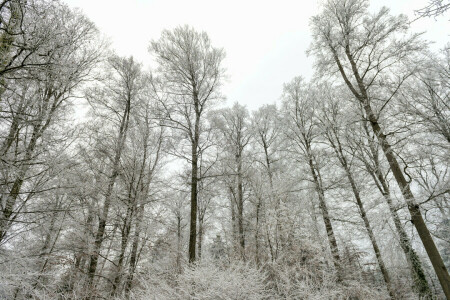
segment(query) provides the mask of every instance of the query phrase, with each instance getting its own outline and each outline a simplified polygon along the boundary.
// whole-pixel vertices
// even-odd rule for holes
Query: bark
[[[181,274],[182,269],[181,262],[181,237],[182,231],[181,222],[182,218],[181,214],[178,214],[177,217],[177,255],[176,260],[177,270],[178,274]]]
[[[273,181],[273,174],[271,162],[269,152],[269,146],[264,135],[260,133],[260,136],[264,152],[266,164],[267,172],[269,179],[269,187],[270,189],[269,194],[270,200],[276,200],[276,219],[274,243],[274,246],[270,237],[269,228],[267,223],[267,219],[265,217],[266,234],[270,250],[272,261],[276,260],[278,256],[279,248],[279,239],[278,234],[281,230],[280,227],[281,225],[279,221],[279,198],[275,195]]]
[[[192,94],[195,113],[195,116],[193,132],[191,132],[191,203],[190,218],[189,253],[189,263],[194,263],[196,259],[197,224],[198,188],[198,153],[200,137],[200,121],[201,113],[202,109],[195,82],[191,82],[192,86],[193,94]]]
[[[231,212],[231,220],[232,240],[232,245],[233,253],[236,254],[237,252],[237,228],[236,220],[235,197],[233,189],[233,187],[229,185],[230,208]]]
[[[260,264],[259,249],[259,229],[260,217],[261,203],[261,199],[258,199],[258,202],[256,206],[256,213],[255,232],[255,261],[257,266],[261,265]]]
[[[196,249],[197,217],[197,210],[198,188],[198,150],[198,135],[199,129],[198,118],[195,125],[195,137],[192,146],[192,153],[191,176],[191,199],[190,222],[190,228],[189,251],[189,262],[194,263],[196,259]]]
[[[241,155],[236,156],[238,170],[237,175],[237,207],[238,223],[238,227],[240,255],[243,260],[245,260],[245,240],[243,222],[243,194],[242,171],[242,162]]]
[[[202,251],[203,233],[203,217],[199,217],[198,228],[198,260],[201,260]]]

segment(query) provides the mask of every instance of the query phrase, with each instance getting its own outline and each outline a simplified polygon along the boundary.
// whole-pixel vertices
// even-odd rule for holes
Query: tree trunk
[[[190,132],[191,136],[191,195],[190,225],[189,252],[189,263],[194,263],[196,259],[197,225],[197,210],[198,202],[197,204],[198,196],[198,153],[200,138],[200,126],[201,108],[200,101],[198,97],[198,93],[195,82],[190,82],[192,83],[193,93],[192,95],[194,104],[195,116],[193,132]]]
[[[242,171],[242,164],[241,155],[236,156],[237,164],[237,201],[238,223],[239,245],[240,251],[239,251],[241,259],[245,260],[245,240],[243,222],[243,194]]]
[[[321,211],[324,223],[326,230],[331,252],[332,253],[333,261],[337,274],[339,280],[341,280],[341,276],[340,257],[336,239],[334,233],[327,206],[325,200],[324,192],[323,190],[321,181],[318,172],[319,172],[315,167],[310,153],[308,159],[311,173],[314,182],[316,191],[318,195],[319,201],[319,207]]]
[[[131,251],[130,255],[128,276],[125,285],[125,293],[126,299],[129,299],[129,293],[131,289],[134,275],[136,267],[138,260],[138,248],[140,237],[141,226],[143,219],[144,211],[144,207],[142,203],[140,206],[137,206],[136,211],[137,214],[135,227],[134,232],[133,242],[131,247]]]
[[[256,206],[256,213],[255,232],[255,261],[257,266],[259,267],[260,263],[259,252],[259,231],[260,217],[261,199],[258,199],[258,202]]]
[[[21,189],[25,176],[28,171],[31,164],[29,163],[32,158],[37,142],[40,137],[42,133],[43,129],[40,124],[42,122],[42,118],[38,125],[34,126],[32,135],[29,143],[26,149],[25,156],[23,160],[25,162],[20,168],[19,174],[17,176],[9,193],[7,193],[5,204],[0,219],[0,243],[6,236],[7,232],[10,225],[10,220],[18,196],[19,196]]]
[[[237,254],[237,228],[236,219],[235,198],[235,194],[232,186],[229,186],[230,209],[231,211],[231,224],[232,236],[231,234],[232,242],[232,246],[233,256]]]
[[[113,282],[111,294],[113,296],[117,296],[120,292],[119,286],[121,281],[122,277],[123,262],[125,257],[125,253],[127,246],[131,228],[131,224],[133,217],[134,204],[133,206],[131,202],[135,202],[137,200],[131,198],[132,196],[131,194],[133,181],[130,184],[128,196],[128,205],[125,219],[122,227],[121,246],[119,257],[117,265],[116,274]]]
[[[203,233],[203,217],[199,217],[198,228],[198,260],[201,260],[202,251]]]
[[[196,246],[197,222],[196,224],[197,218],[197,205],[198,173],[198,159],[197,155],[198,139],[195,139],[192,148],[191,182],[191,199],[190,222],[190,228],[189,251],[189,263],[194,263],[196,259]],[[196,123],[196,127],[198,126]]]
[[[177,270],[178,274],[181,274],[182,269],[181,264],[181,232],[182,234],[181,222],[182,218],[180,213],[177,217],[177,255],[176,260]]]
[[[334,138],[337,142],[335,144],[331,135],[328,138],[334,150],[336,155],[342,166],[350,183],[361,217],[362,218],[370,240],[378,262],[379,267],[381,272],[391,299],[396,299],[395,294],[392,286],[390,277],[383,260],[381,255],[380,250],[371,226],[370,225],[364,206],[361,199],[359,190],[348,165],[346,157],[345,157],[339,140],[338,133],[334,132]]]

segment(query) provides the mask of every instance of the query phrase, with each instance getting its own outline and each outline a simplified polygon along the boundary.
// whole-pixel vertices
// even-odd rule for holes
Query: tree
[[[261,211],[263,224],[267,243],[272,261],[277,259],[285,241],[282,234],[283,230],[282,221],[282,207],[281,198],[279,194],[276,180],[280,170],[280,151],[282,139],[282,123],[276,105],[264,105],[253,113],[251,123],[252,132],[254,136],[254,149],[255,153],[254,157],[255,163],[261,167],[264,173],[263,182],[269,181],[263,195],[257,195],[260,201],[257,205]]]
[[[2,179],[1,193],[0,242],[4,239],[16,216],[17,201],[22,199],[22,194],[29,194],[24,200],[28,201],[34,191],[23,192],[23,188],[36,172],[40,174],[45,167],[45,163],[39,163],[40,159],[45,157],[41,154],[67,137],[59,136],[57,128],[64,128],[71,105],[76,92],[89,77],[90,72],[99,60],[101,52],[98,47],[90,45],[95,41],[98,32],[93,23],[79,13],[71,11],[67,7],[56,2],[45,12],[43,19],[53,19],[52,29],[47,28],[48,24],[36,23],[37,28],[42,31],[45,27],[48,42],[45,49],[46,54],[37,56],[48,66],[44,69],[31,69],[24,78],[3,78],[4,88],[1,101],[2,137],[0,144]]]
[[[129,127],[130,119],[130,114],[144,86],[145,81],[141,70],[141,66],[135,62],[132,57],[128,58],[123,58],[116,56],[112,56],[108,61],[107,70],[109,71],[99,86],[89,89],[85,95],[102,122],[111,122],[109,125],[116,131],[116,135],[113,140],[113,152],[108,163],[108,173],[107,186],[103,196],[103,206],[98,217],[98,226],[95,232],[95,240],[92,254],[90,256],[88,271],[88,287],[93,290],[93,281],[97,270],[98,260],[104,238],[109,212],[113,197],[113,189],[120,171],[120,163]]]
[[[183,138],[190,143],[190,155],[187,159],[191,165],[191,199],[190,222],[189,257],[191,263],[196,260],[197,221],[197,207],[199,172],[199,152],[202,140],[202,135],[205,131],[205,124],[204,115],[213,105],[215,100],[220,98],[219,90],[224,76],[224,69],[220,66],[225,55],[223,50],[212,46],[209,38],[205,32],[198,32],[188,26],[174,28],[174,31],[164,30],[159,40],[151,42],[150,50],[155,54],[159,67],[158,71],[161,77],[162,85],[156,89],[163,98],[160,98],[161,112],[161,124],[183,132]]]
[[[229,187],[232,195],[232,200],[237,208],[237,220],[239,247],[239,253],[241,258],[245,259],[244,214],[244,196],[243,181],[245,174],[243,169],[244,151],[251,137],[250,132],[249,115],[247,109],[236,102],[232,108],[224,109],[214,113],[215,126],[218,128],[222,142],[221,145],[233,162],[230,172],[231,178],[235,178],[234,183]]]
[[[318,108],[318,99],[324,96],[322,92],[324,87],[304,84],[302,77],[296,77],[290,82],[285,84],[283,93],[284,105],[283,109],[286,115],[286,120],[289,120],[290,125],[287,129],[286,134],[287,138],[292,142],[292,151],[296,151],[299,155],[303,156],[303,161],[306,161],[310,172],[319,201],[319,206],[324,223],[329,244],[338,278],[341,277],[340,255],[327,203],[326,204],[325,193],[326,188],[321,173],[321,167],[319,161],[320,146],[318,146],[318,139],[320,135],[319,125],[317,120]]]
[[[419,66],[421,51],[425,48],[417,33],[410,36],[406,35],[408,24],[406,18],[402,16],[396,17],[390,16],[388,8],[383,8],[376,14],[372,15],[367,12],[368,1],[362,0],[348,0],[342,1],[330,0],[325,3],[323,11],[312,19],[313,42],[309,51],[319,59],[315,66],[322,72],[338,72],[353,95],[362,105],[369,123],[380,144],[392,172],[406,202],[411,216],[411,220],[415,227],[425,248],[446,296],[450,298],[450,277],[423,218],[420,209],[410,187],[410,182],[406,179],[403,169],[383,128],[380,117],[384,109],[388,108],[389,102],[396,97],[404,82],[417,71],[417,67],[412,66]]]
[[[348,113],[349,109],[344,107],[340,108],[339,95],[330,93],[329,95],[324,97],[321,110],[319,119],[326,139],[333,150],[341,166],[344,171],[350,185],[355,198],[358,209],[371,243],[381,272],[391,299],[395,299],[395,295],[390,276],[388,272],[383,259],[372,227],[369,221],[360,191],[354,175],[351,169],[351,159],[349,160],[346,152],[348,152],[343,140],[346,136],[345,129],[351,124],[352,120],[345,120],[343,113],[344,109]],[[324,87],[326,90],[327,86]]]
[[[348,136],[347,141],[347,145],[351,150],[355,158],[361,161],[367,173],[371,178],[376,187],[386,201],[392,219],[397,233],[400,246],[405,254],[406,260],[409,266],[414,284],[413,289],[424,295],[431,292],[430,288],[426,279],[423,267],[418,255],[413,247],[410,239],[403,225],[398,212],[398,206],[394,202],[393,194],[387,176],[386,167],[380,157],[380,145],[376,142],[376,138],[370,131],[366,118],[362,117],[362,121],[354,128],[348,128],[352,131]]]

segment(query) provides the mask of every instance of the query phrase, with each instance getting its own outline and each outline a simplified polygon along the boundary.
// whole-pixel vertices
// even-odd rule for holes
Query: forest
[[[221,89],[228,76],[224,62],[226,48],[215,47],[207,33],[186,24],[162,31],[157,39],[148,39],[148,53],[155,65],[146,66],[132,57],[122,57],[115,52],[93,22],[80,11],[58,0],[0,0],[0,299],[233,299],[237,300],[282,299],[450,299],[450,44],[436,52],[422,34],[411,31],[408,17],[393,14],[385,6],[373,13],[368,0],[322,0],[320,13],[311,18],[309,30],[312,41],[306,54],[314,59],[314,76],[308,80],[300,75],[280,87],[280,99],[252,111],[238,102],[228,102]],[[447,17],[448,1],[432,0],[416,13],[422,18]]]

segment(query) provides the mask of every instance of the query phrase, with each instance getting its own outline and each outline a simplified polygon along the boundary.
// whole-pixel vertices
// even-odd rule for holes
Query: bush
[[[272,299],[264,281],[266,277],[262,271],[247,264],[241,263],[234,263],[228,266],[219,266],[214,262],[206,261],[192,267],[186,267],[181,274],[178,275],[175,280],[171,282],[167,280],[167,276],[156,276],[149,274],[153,279],[141,282],[142,290],[134,295],[134,299],[156,299],[160,300],[169,299],[184,299],[213,300],[227,299],[234,300],[249,300]]]

